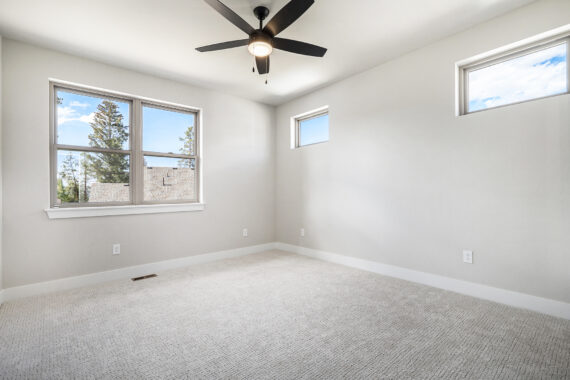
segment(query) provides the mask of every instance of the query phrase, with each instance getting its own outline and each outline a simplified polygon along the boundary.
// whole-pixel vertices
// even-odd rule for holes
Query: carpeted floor
[[[395,379],[525,379],[570,378],[570,321],[547,316],[395,279],[276,251],[159,273],[159,277],[136,282],[128,280],[9,302],[0,307],[0,379],[103,379],[142,378],[179,379],[187,378],[284,379],[382,378]]]

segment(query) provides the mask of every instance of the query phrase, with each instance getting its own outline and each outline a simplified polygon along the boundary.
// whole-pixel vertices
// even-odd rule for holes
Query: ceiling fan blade
[[[218,0],[203,0],[208,4],[224,17],[247,34],[249,35],[255,31],[253,27],[220,1]]]
[[[245,39],[241,40],[237,40],[224,42],[205,46],[199,47],[195,49],[200,52],[205,52],[221,50],[244,46],[248,45],[249,41],[249,39]]]
[[[314,3],[314,0],[292,0],[281,9],[264,27],[263,31],[274,36],[281,32],[294,22]]]
[[[327,49],[322,47],[299,41],[287,39],[279,38],[273,38],[273,47],[277,49],[283,50],[294,53],[299,54],[318,57],[323,57],[327,51]]]
[[[260,75],[269,73],[270,60],[269,56],[265,56],[267,57],[255,57],[256,64],[257,68],[257,70]]]

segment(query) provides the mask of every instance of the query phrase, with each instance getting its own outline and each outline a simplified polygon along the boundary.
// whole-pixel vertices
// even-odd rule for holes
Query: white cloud
[[[562,44],[475,71],[469,73],[469,101],[477,103],[472,110],[482,109],[565,92],[567,88],[566,75],[567,75],[566,60],[560,60],[550,61],[554,58],[567,57],[567,51],[566,44]]]
[[[79,121],[86,122],[84,123],[89,123],[93,122],[93,121],[95,114],[93,111],[92,113],[91,113],[87,115],[82,115],[79,119]]]
[[[78,107],[83,108],[89,105],[73,101],[69,106],[58,106],[57,111],[57,117],[58,125],[73,121],[78,121],[86,123],[92,123],[94,116],[94,112],[87,114],[83,114],[75,108]]]
[[[75,120],[78,120],[77,115],[77,111],[72,108],[68,106],[58,106],[57,111],[57,117],[58,125],[60,125],[67,122]]]
[[[69,105],[71,107],[77,107],[84,108],[89,106],[89,104],[87,103],[82,103],[78,101],[71,101]]]

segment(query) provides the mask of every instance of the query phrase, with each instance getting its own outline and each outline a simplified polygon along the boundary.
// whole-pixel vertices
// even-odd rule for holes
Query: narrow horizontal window
[[[321,111],[300,117],[295,118],[296,132],[296,147],[300,147],[320,143],[327,142],[329,139],[329,117],[328,110]]]
[[[544,44],[535,44],[517,52],[497,57],[489,61],[477,62],[461,68],[462,74],[461,92],[463,97],[463,114],[479,111],[556,95],[569,93],[568,38],[563,38]]]

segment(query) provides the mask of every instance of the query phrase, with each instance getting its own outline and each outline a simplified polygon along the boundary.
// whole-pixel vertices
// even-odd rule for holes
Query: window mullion
[[[134,129],[133,127],[134,134],[131,148],[133,156],[133,203],[140,204],[144,202],[144,161],[142,153],[142,109],[141,102],[138,98],[133,101],[133,113]]]
[[[186,159],[190,159],[198,157],[195,155],[175,154],[177,153],[156,152],[142,151],[142,155],[144,156],[163,157],[173,158]]]
[[[131,154],[131,150],[121,150],[105,148],[92,147],[88,146],[64,145],[66,144],[55,144],[55,149],[59,150],[80,151],[81,152],[105,153],[122,154],[128,155]]]

